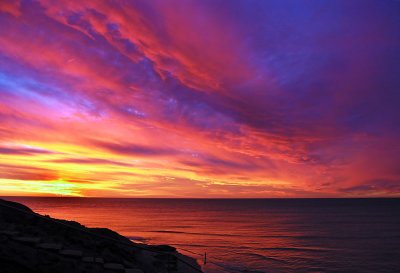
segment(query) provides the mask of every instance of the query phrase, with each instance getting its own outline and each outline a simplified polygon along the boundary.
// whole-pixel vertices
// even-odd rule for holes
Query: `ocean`
[[[202,266],[205,273],[238,272],[254,273],[267,272],[344,272],[354,273],[400,272],[400,199],[114,199],[92,198],[66,198],[8,197],[7,199],[23,203],[39,213],[62,219],[75,220],[89,227],[106,227],[118,232],[134,241],[152,244],[168,244],[176,247],[181,253],[196,258]],[[204,266],[204,253],[207,253],[207,260]]]

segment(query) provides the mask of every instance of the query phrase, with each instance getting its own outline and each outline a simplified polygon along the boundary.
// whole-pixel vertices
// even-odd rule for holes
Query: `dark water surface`
[[[182,253],[201,259],[193,253],[207,253],[209,263],[203,268],[206,273],[228,272],[400,272],[400,199],[238,199],[234,200],[198,199],[131,199],[33,198],[5,198],[26,204],[38,213],[47,214],[53,217],[77,221],[90,227],[108,227],[136,241],[157,244],[170,244],[180,249]]]

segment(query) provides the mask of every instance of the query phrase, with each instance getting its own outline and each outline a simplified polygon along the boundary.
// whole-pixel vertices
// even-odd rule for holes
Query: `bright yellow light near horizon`
[[[251,179],[239,178],[234,174],[226,174],[216,175],[212,173],[202,172],[202,170],[180,168],[179,164],[171,164],[171,158],[158,157],[154,158],[114,154],[103,151],[77,145],[60,143],[52,143],[31,142],[27,143],[7,143],[3,145],[17,149],[21,148],[48,151],[29,154],[13,154],[2,156],[0,162],[7,166],[16,167],[12,170],[0,169],[6,176],[0,179],[0,195],[70,196],[83,197],[106,196],[182,196],[186,193],[193,195],[190,189],[183,193],[182,187],[196,187],[202,183],[201,189],[209,189],[214,186],[218,187],[223,195],[222,186],[230,187],[237,186],[239,190],[241,186],[256,187],[268,186],[273,187],[278,185],[284,188],[290,188],[290,183],[280,180],[263,179],[262,175],[253,172]],[[21,169],[21,175],[17,174]]]
[[[0,192],[3,194],[12,195],[16,194],[16,195],[20,194],[24,195],[28,193],[31,194],[49,195],[66,196],[83,196],[81,190],[83,186],[78,184],[69,182],[62,179],[48,181],[30,180],[1,179],[0,180]]]

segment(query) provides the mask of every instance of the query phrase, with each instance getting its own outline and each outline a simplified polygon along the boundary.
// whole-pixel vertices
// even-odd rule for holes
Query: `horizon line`
[[[46,198],[69,199],[176,199],[189,200],[187,199],[196,200],[255,200],[286,200],[291,199],[295,200],[302,199],[311,199],[309,200],[316,199],[400,199],[400,197],[390,196],[368,197],[260,197],[250,197],[246,198],[240,197],[184,197],[109,197],[105,196],[101,197],[101,196],[97,197],[93,196],[89,197],[90,196],[35,196],[0,196],[0,198]]]

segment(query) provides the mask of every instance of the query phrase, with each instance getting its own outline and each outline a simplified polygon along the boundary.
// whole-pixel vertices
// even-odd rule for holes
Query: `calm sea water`
[[[210,273],[229,272],[388,272],[400,272],[400,199],[290,199],[224,200],[180,199],[93,199],[71,198],[6,198],[26,204],[38,213],[47,214],[53,217],[78,221],[90,227],[108,227],[136,241],[157,244],[167,244],[175,246],[183,253],[202,260],[195,253],[202,254],[207,251],[208,262],[203,268],[204,272]]]

